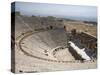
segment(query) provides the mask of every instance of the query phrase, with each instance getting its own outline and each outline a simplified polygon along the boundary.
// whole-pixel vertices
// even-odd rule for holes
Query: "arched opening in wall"
[[[66,30],[66,26],[64,26],[65,31]]]
[[[18,71],[21,73],[24,71],[20,70]]]
[[[50,26],[50,29],[53,29],[53,26]]]
[[[71,33],[73,36],[76,35],[76,29],[72,29],[71,32]]]

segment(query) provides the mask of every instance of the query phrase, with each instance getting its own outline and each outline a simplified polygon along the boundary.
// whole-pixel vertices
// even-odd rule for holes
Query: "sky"
[[[54,4],[42,3],[38,3],[24,2],[16,2],[15,5],[15,11],[19,11],[22,15],[33,16],[31,15],[44,16],[52,16],[65,18],[76,19],[82,20],[81,19],[85,20],[83,19],[88,20],[89,20],[93,21],[91,20],[96,21],[97,19],[97,7],[93,6],[86,6],[74,5],[70,5],[58,4]]]

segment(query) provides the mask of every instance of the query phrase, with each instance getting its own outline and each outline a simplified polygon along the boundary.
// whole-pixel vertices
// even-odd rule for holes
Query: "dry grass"
[[[80,32],[80,31],[89,33],[90,34],[96,37],[97,37],[97,26],[92,25],[81,22],[64,22],[65,27],[66,25],[66,30],[71,31],[73,29],[75,29]]]

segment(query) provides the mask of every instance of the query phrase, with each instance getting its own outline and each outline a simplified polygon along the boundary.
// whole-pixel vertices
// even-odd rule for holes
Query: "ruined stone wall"
[[[61,20],[56,19],[58,18],[52,17],[42,17],[40,18],[41,24],[41,25],[48,26],[59,27],[63,27],[63,21]]]
[[[94,37],[90,35],[83,32],[81,32],[77,37],[79,38],[81,43],[86,47],[92,50],[94,50],[98,47],[96,46],[97,44],[97,39]]]
[[[80,33],[73,34],[72,32],[72,40],[74,40],[78,39],[81,44],[86,48],[93,50],[97,50],[97,38],[89,34],[84,32],[80,32]]]

